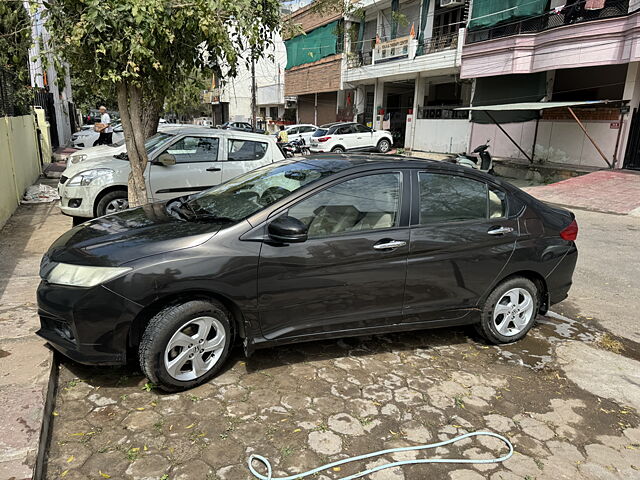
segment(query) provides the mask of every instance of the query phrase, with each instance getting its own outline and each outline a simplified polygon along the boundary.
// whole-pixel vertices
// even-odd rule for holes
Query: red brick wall
[[[285,96],[301,95],[319,92],[328,92],[340,90],[341,68],[342,53],[328,57],[324,58],[315,62],[298,66],[286,71],[285,74]]]
[[[305,32],[307,32],[321,26],[325,25],[342,17],[342,13],[333,11],[319,14],[314,11],[311,4],[306,7],[299,9],[289,16],[285,17],[285,22],[290,22],[293,27],[301,28]]]

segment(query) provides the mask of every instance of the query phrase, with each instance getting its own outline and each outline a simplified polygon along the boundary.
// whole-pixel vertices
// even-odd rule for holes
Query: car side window
[[[370,133],[371,131],[371,129],[365,126],[361,125],[357,124],[359,125],[356,125],[356,129],[358,133]]]
[[[348,134],[355,133],[355,129],[350,125],[346,126],[343,126],[338,128],[335,133],[338,135],[344,134]]]
[[[309,126],[304,126],[299,128],[299,133],[307,133],[315,131],[315,130],[313,127]]]
[[[186,136],[179,140],[175,143],[168,147],[166,151],[175,157],[177,163],[212,162],[218,159],[219,138]]]
[[[505,192],[496,188],[492,186],[489,186],[488,196],[489,204],[489,218],[499,218],[507,216],[507,205],[506,196]]]
[[[399,215],[401,180],[400,173],[392,172],[364,176],[343,182],[328,188],[298,203],[289,210],[288,215],[301,221],[307,225],[309,238],[315,238],[340,234],[350,232],[368,231],[389,228],[396,226]]]
[[[484,219],[488,218],[488,187],[486,183],[461,176],[436,173],[418,172],[420,200],[420,224],[426,224]],[[498,207],[492,207],[497,213]]]
[[[299,128],[295,127],[288,130],[288,135],[293,135],[298,133],[299,132]]]
[[[267,142],[260,142],[248,140],[230,139],[228,145],[228,161],[253,161],[262,159],[266,154],[268,146]]]

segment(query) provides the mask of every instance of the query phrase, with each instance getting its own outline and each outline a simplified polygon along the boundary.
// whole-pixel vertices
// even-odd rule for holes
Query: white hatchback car
[[[341,153],[341,152],[357,150],[361,151],[368,150],[376,150],[381,153],[388,153],[393,144],[393,138],[391,132],[384,130],[374,130],[366,126],[352,122],[340,122],[324,125],[315,131],[310,142],[310,151],[319,153],[328,152]]]
[[[310,140],[314,133],[318,128],[317,126],[310,124],[297,124],[285,127],[285,131],[287,132],[288,136],[288,140],[291,141],[298,139],[303,139],[306,145],[310,145]],[[277,131],[275,135],[277,137],[278,133]]]
[[[71,137],[71,147],[80,149],[92,147],[96,146],[99,137],[99,133],[94,131],[93,126],[88,129],[83,129],[75,133]],[[112,143],[118,143],[124,139],[124,132],[121,124],[118,123],[113,125]]]
[[[163,201],[204,190],[264,165],[284,159],[283,154],[273,138],[263,135],[232,130],[220,130],[197,127],[183,127],[164,130],[146,141],[149,162],[144,172],[150,201]],[[58,188],[61,199],[61,211],[72,217],[91,218],[119,211],[128,208],[128,198],[127,186],[130,169],[126,152],[115,155],[109,155],[69,164],[62,174]]]

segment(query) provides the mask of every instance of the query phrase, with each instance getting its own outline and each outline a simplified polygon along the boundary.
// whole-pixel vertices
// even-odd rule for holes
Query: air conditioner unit
[[[465,4],[465,0],[440,0],[440,7],[452,7],[461,6]]]

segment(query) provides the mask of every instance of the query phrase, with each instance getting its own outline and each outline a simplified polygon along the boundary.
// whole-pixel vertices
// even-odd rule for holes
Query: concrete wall
[[[607,165],[575,121],[568,120],[540,120],[536,142],[535,159],[558,163],[606,168]],[[490,151],[493,156],[525,159],[524,156],[494,124],[473,124],[469,151],[490,139]],[[595,120],[583,122],[588,132],[611,162],[613,157],[618,130],[610,128],[610,121],[600,121]],[[535,121],[518,123],[502,124],[503,127],[530,156],[532,150],[535,127]],[[618,158],[622,155],[619,147]],[[621,165],[620,159],[617,166]]]
[[[37,143],[36,129],[33,116],[29,115],[18,117],[0,117],[0,172],[0,228],[1,228],[17,207],[23,194],[27,187],[34,183],[40,174],[41,168]]]
[[[469,137],[470,123],[468,120],[440,119],[417,119],[415,122],[415,128],[413,142],[413,150],[441,153],[456,153],[466,151]]]

